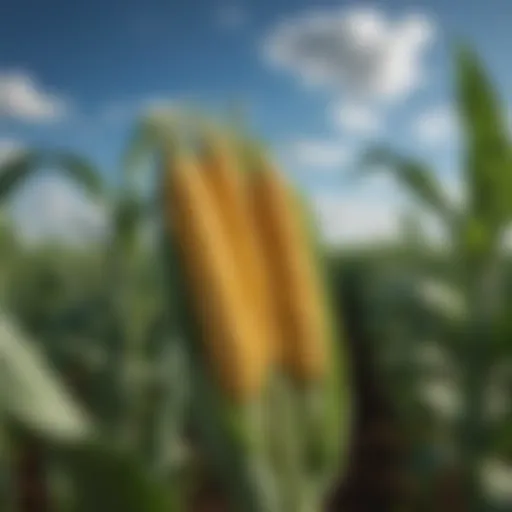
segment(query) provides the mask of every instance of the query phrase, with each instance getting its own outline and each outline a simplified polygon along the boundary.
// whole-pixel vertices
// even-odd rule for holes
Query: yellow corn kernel
[[[272,279],[272,291],[279,314],[281,361],[285,369],[300,382],[308,382],[322,377],[326,373],[327,359],[327,322],[323,305],[321,283],[316,271],[316,264],[306,230],[297,208],[291,187],[283,175],[267,162],[262,162],[259,169],[253,174],[253,185],[254,203],[261,232],[265,241],[266,258],[271,265]]]
[[[227,394],[234,400],[245,402],[256,396],[262,388],[262,369],[257,357],[257,327],[254,316],[244,296],[222,225],[221,218],[196,162],[189,157],[179,156],[167,176],[166,199],[167,212],[176,245],[184,265],[187,284],[190,288],[195,316],[201,328],[202,342],[214,374]]]
[[[258,239],[257,223],[252,209],[250,191],[246,173],[239,167],[241,163],[237,160],[234,148],[223,134],[217,132],[209,134],[205,141],[205,149],[202,160],[205,171],[206,179],[213,194],[229,239],[229,243],[235,262],[237,271],[248,301],[257,316],[258,330],[260,336],[259,345],[263,362],[269,370],[276,344],[275,315],[270,297],[270,276],[263,252],[262,241]]]

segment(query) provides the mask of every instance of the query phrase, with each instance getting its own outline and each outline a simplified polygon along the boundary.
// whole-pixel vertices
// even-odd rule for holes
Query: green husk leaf
[[[345,470],[347,464],[348,450],[351,436],[353,416],[353,408],[351,392],[353,388],[351,370],[341,319],[336,314],[334,307],[335,303],[334,292],[330,283],[327,261],[317,233],[317,227],[305,198],[296,189],[294,193],[297,209],[308,235],[318,277],[323,285],[323,309],[326,313],[327,323],[330,329],[327,346],[330,367],[324,381],[304,392],[302,396],[302,405],[309,432],[309,460],[313,476],[319,483],[320,493],[326,492],[333,478],[339,478]]]

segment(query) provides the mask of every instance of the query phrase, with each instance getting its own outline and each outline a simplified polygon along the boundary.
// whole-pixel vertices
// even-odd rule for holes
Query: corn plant
[[[133,365],[124,365],[129,347],[128,336],[139,324],[149,323],[135,314],[148,309],[142,300],[136,305],[123,303],[128,273],[133,272],[134,239],[140,216],[137,205],[122,195],[115,207],[112,237],[105,246],[105,258],[78,258],[73,262],[68,251],[39,252],[43,257],[38,260],[34,255],[16,259],[16,265],[1,268],[0,272],[14,277],[10,287],[16,285],[18,276],[25,276],[24,266],[30,271],[22,281],[28,285],[12,289],[2,297],[4,306],[9,306],[9,313],[2,316],[0,351],[2,390],[10,390],[1,400],[2,464],[2,510],[22,512],[26,506],[56,510],[175,510],[177,505],[167,472],[161,479],[163,470],[175,465],[175,451],[172,443],[149,460],[144,449],[136,443],[142,436],[135,432],[143,420],[130,396],[131,391],[146,395],[148,386],[168,386],[180,373],[171,371],[178,358],[173,356],[165,372],[152,372],[153,367],[141,356],[142,378],[132,379]],[[2,168],[0,176],[0,199],[3,203],[33,174],[50,166],[66,173],[89,192],[97,196],[101,189],[100,178],[91,164],[79,156],[61,151],[26,150],[7,162]],[[103,279],[103,289],[82,291],[82,295],[94,293],[85,300],[66,297],[61,291],[62,279],[71,266],[85,277],[84,269],[99,264],[99,269],[108,272],[109,279]],[[29,491],[12,471],[23,461],[23,453],[32,460],[36,458],[39,469],[38,486],[46,495],[29,497]],[[172,421],[181,404],[180,398],[176,403],[174,390],[166,395],[168,423],[151,427],[172,438]],[[60,436],[61,430],[83,422],[83,408],[88,412],[87,424],[95,425],[92,431],[68,442]],[[70,500],[54,495],[48,477],[55,475],[72,488]],[[19,327],[14,327],[13,313],[36,334],[34,343]],[[36,288],[38,277],[57,285],[55,301],[48,294],[48,287]],[[154,344],[151,365],[157,361],[170,361],[166,351]],[[89,365],[89,354],[95,347],[107,364]],[[76,382],[69,369],[79,363],[80,372],[85,369],[86,381]],[[171,338],[160,330],[157,334],[158,340]],[[131,444],[123,443],[125,432],[129,432]],[[133,379],[142,390],[134,389]],[[100,198],[106,203],[109,199],[104,195]],[[138,335],[149,337],[147,331]]]
[[[491,433],[494,427],[489,422],[486,410],[491,372],[501,357],[510,358],[510,350],[496,350],[497,344],[509,346],[510,340],[498,340],[498,320],[511,297],[505,296],[501,283],[504,267],[503,236],[511,219],[512,147],[505,112],[481,62],[473,52],[466,48],[460,48],[456,55],[456,98],[463,142],[462,149],[463,177],[467,192],[462,207],[449,201],[442,187],[426,164],[385,147],[374,147],[363,158],[363,166],[385,165],[395,174],[401,184],[405,187],[443,222],[449,235],[447,257],[450,262],[450,276],[433,286],[415,281],[408,291],[421,300],[423,311],[428,310],[429,319],[442,327],[452,366],[457,369],[464,397],[462,410],[455,433],[461,465],[463,469],[466,495],[470,510],[482,510],[485,502],[480,473],[484,461],[491,449]]]
[[[106,435],[102,434],[97,424],[76,401],[63,384],[54,369],[46,361],[43,355],[25,333],[3,314],[0,323],[0,373],[3,393],[0,410],[2,414],[2,434],[7,435],[12,443],[22,434],[29,432],[33,436],[44,441],[47,454],[55,460],[71,479],[73,493],[72,500],[63,510],[83,511],[120,509],[128,510],[173,511],[177,505],[172,501],[168,491],[152,481],[151,475],[144,470],[143,462],[137,457],[127,452],[116,449]],[[2,510],[18,512],[15,506],[22,497],[2,494]],[[2,469],[9,454],[9,449],[2,451]],[[61,510],[57,501],[50,505],[52,510]]]
[[[143,119],[136,131],[130,162],[150,157],[157,168],[158,216],[163,244],[163,267],[168,278],[173,324],[188,362],[190,387],[190,420],[199,436],[201,449],[221,481],[230,509],[251,511],[320,510],[334,480],[343,469],[351,421],[350,388],[350,366],[337,347],[344,347],[331,310],[331,298],[323,277],[323,264],[311,238],[313,226],[297,191],[256,145],[234,138],[211,123],[175,115],[170,119]]]

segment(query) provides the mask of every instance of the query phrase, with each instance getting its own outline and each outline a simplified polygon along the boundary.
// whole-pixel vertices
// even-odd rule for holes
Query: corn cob
[[[167,173],[166,201],[167,217],[171,222],[174,238],[182,259],[193,302],[193,308],[200,325],[202,342],[213,371],[221,386],[232,399],[243,402],[249,401],[258,394],[263,384],[263,369],[257,354],[258,331],[255,318],[244,296],[218,210],[196,162],[190,157],[180,155],[175,159],[173,168]]]
[[[347,449],[351,427],[350,375],[342,344],[341,332],[334,315],[332,298],[324,272],[325,264],[322,260],[320,248],[317,243],[314,224],[302,199],[286,179],[263,153],[259,152],[253,156],[253,168],[252,179],[255,209],[261,231],[264,235],[267,259],[272,263],[273,287],[272,294],[275,298],[280,315],[279,334],[282,368],[296,386],[295,392],[291,387],[288,394],[297,412],[295,421],[302,431],[306,482],[314,481],[320,495],[327,491],[334,475],[344,469],[339,464],[345,461],[341,452]]]
[[[232,257],[235,264],[239,280],[243,288],[246,300],[253,310],[257,318],[259,335],[258,346],[260,362],[268,372],[277,340],[276,335],[275,316],[270,298],[270,274],[262,249],[261,241],[258,237],[257,227],[251,206],[249,185],[246,174],[241,169],[241,163],[237,158],[233,147],[226,136],[218,132],[209,131],[204,138],[204,150],[202,160],[205,171],[205,179],[212,193],[223,224],[226,230]]]
[[[177,252],[177,268],[183,267],[185,280],[179,287],[186,303],[182,332],[187,340],[198,340],[187,347],[196,346],[204,350],[190,352],[194,396],[192,410],[198,429],[238,509],[248,512],[275,512],[304,509],[300,496],[306,497],[306,508],[318,508],[326,481],[333,473],[333,460],[338,457],[341,421],[340,408],[344,408],[345,394],[338,392],[341,382],[332,345],[335,330],[315,255],[294,191],[281,174],[266,161],[259,159],[255,171],[244,175],[226,138],[208,136],[200,161],[183,156],[174,159],[173,166],[166,174],[166,216],[170,225],[171,252]],[[269,365],[277,356],[292,379],[272,379],[269,392],[276,399],[275,410],[268,409],[267,396],[261,393],[267,381]],[[266,435],[266,414],[270,411],[273,417],[270,427],[275,432],[277,444],[285,447],[281,453],[284,464],[270,464]],[[221,386],[216,387],[208,373],[211,368]],[[305,489],[314,478],[313,490]]]
[[[257,173],[253,174],[253,192],[255,196],[254,203],[265,243],[267,260],[272,264],[273,290],[280,315],[280,333],[282,362],[284,369],[292,375],[298,382],[306,384],[320,379],[326,374],[327,358],[326,338],[328,334],[327,320],[324,313],[321,285],[315,273],[315,264],[310,249],[309,242],[294,203],[293,193],[283,176],[268,163],[264,163]]]

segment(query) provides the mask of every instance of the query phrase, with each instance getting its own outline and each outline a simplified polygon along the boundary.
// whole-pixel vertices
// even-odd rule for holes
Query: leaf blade
[[[401,155],[391,149],[381,146],[374,146],[364,153],[360,161],[360,166],[366,173],[371,172],[377,167],[383,166],[389,169],[406,189],[450,224],[454,222],[455,210],[448,199],[439,182],[435,177],[432,171],[424,164],[412,158]]]

